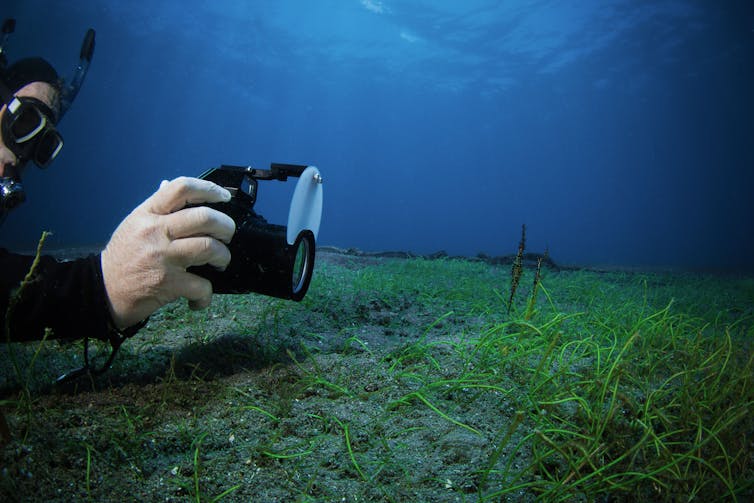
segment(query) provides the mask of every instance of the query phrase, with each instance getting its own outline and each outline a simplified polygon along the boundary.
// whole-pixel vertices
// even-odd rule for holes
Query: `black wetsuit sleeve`
[[[20,291],[19,287],[32,266],[34,257],[14,254],[0,249],[0,317],[2,321],[3,341],[26,341],[43,339],[47,328],[52,329],[49,338],[58,339],[79,339],[86,336],[110,341],[112,326],[103,279],[99,254],[67,262],[59,262],[52,257],[42,255],[33,276]],[[15,294],[16,300],[9,302]]]

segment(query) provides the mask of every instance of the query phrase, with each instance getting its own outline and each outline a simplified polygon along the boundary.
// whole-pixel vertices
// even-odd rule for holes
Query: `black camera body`
[[[321,214],[322,191],[321,187],[322,179],[315,167],[273,163],[270,170],[261,170],[250,167],[224,165],[208,170],[199,177],[213,182],[229,190],[232,196],[230,202],[204,204],[230,216],[236,224],[236,231],[228,246],[232,259],[224,272],[208,265],[191,267],[187,270],[211,281],[214,293],[229,293],[233,294],[253,292],[269,296],[298,301],[304,297],[309,287],[314,267],[316,238]],[[257,199],[259,180],[273,180],[286,181],[289,176],[300,178],[294,194],[287,227],[270,223],[253,209]]]

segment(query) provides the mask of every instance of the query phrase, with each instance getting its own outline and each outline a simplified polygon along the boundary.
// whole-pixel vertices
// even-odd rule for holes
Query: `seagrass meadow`
[[[308,296],[298,304],[251,295],[215,297],[209,310],[194,313],[178,302],[156,312],[145,329],[125,344],[109,373],[62,386],[50,385],[57,374],[80,365],[81,344],[61,346],[54,342],[3,346],[1,403],[10,434],[0,452],[0,498],[4,501],[567,501],[751,501],[754,496],[754,278],[665,272],[566,270],[543,266],[536,282],[534,264],[525,261],[511,297],[511,262],[496,264],[479,260],[374,257],[322,252]]]

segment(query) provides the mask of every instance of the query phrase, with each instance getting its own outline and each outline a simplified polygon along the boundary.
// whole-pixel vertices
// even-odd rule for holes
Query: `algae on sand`
[[[101,378],[61,390],[45,385],[77,358],[77,349],[48,342],[36,358],[30,415],[5,408],[12,431],[28,431],[25,441],[19,434],[0,454],[0,496],[5,500],[186,501],[334,501],[450,501],[510,499],[516,501],[674,501],[682,499],[745,501],[752,498],[754,420],[749,413],[754,403],[752,338],[754,334],[754,279],[639,272],[543,271],[536,306],[529,305],[533,272],[525,271],[509,316],[504,292],[510,267],[471,261],[355,257],[321,253],[309,295],[298,305],[257,296],[216,296],[207,312],[191,312],[178,302],[159,311],[144,331],[124,345],[113,369]],[[14,373],[2,359],[3,397],[14,399]],[[20,363],[31,362],[33,348],[14,347]]]

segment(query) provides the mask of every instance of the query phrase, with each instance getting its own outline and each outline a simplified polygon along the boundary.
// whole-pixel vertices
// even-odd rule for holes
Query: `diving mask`
[[[81,46],[78,63],[71,78],[67,80],[61,80],[53,67],[42,58],[24,58],[9,65],[6,49],[10,36],[15,31],[15,20],[9,18],[4,21],[0,30],[0,104],[5,103],[7,107],[0,122],[0,133],[4,144],[18,159],[18,167],[31,160],[41,168],[46,168],[59,154],[63,145],[63,141],[55,126],[65,114],[75,99],[87,73],[93,56],[95,41],[95,33],[92,28],[87,31]],[[0,224],[9,211],[25,200],[19,172],[8,176],[0,177]],[[56,113],[41,101],[28,97],[18,97],[14,93],[31,82],[46,82],[58,90],[60,103]]]
[[[48,167],[60,152],[63,146],[63,139],[54,126],[53,113],[51,109],[41,101],[33,98],[13,96],[7,107],[2,119],[2,136],[4,144],[15,154],[21,164],[30,160],[42,169]]]
[[[52,120],[53,112],[42,102],[33,98],[13,96],[7,106],[0,125],[4,145],[13,152],[18,159],[18,164],[22,166],[30,160],[42,169],[48,167],[61,151],[63,144],[62,138],[56,129]],[[0,177],[0,224],[10,211],[25,201],[25,192],[18,176],[12,176]]]

